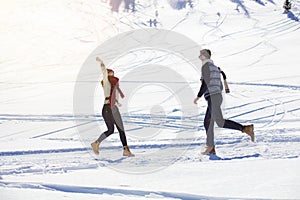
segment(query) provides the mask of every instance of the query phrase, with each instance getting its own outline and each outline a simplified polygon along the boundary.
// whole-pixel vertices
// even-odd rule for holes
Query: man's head
[[[200,55],[199,56],[200,60],[204,60],[212,58],[211,57],[211,51],[208,49],[204,49],[200,50]]]

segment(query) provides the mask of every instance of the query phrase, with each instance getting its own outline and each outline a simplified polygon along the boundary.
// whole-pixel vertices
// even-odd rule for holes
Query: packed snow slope
[[[275,0],[194,0],[192,7],[182,1],[160,0],[136,0],[135,12],[126,12],[121,4],[118,13],[112,11],[108,0],[14,0],[0,2],[0,41],[1,45],[0,72],[0,199],[10,200],[25,199],[144,199],[300,199],[300,144],[300,74],[299,70],[300,30],[300,0],[293,0],[290,13],[283,13],[283,1]],[[163,30],[182,35],[199,46],[195,53],[194,64],[172,52],[176,47],[168,49],[155,49],[147,48],[126,52],[109,65],[121,80],[120,84],[126,91],[121,111],[130,148],[136,157],[124,159],[118,133],[114,133],[101,144],[99,157],[93,154],[89,145],[106,129],[101,113],[104,97],[100,84],[101,74],[86,74],[84,82],[78,81],[83,68],[99,69],[95,59],[105,42],[119,38],[120,34],[136,30]],[[206,103],[203,98],[196,106],[192,102],[199,90],[201,64],[197,57],[199,48],[208,48],[212,50],[214,63],[225,71],[231,92],[224,95],[223,112],[225,117],[245,124],[254,123],[256,140],[253,144],[247,135],[231,130],[215,128],[216,156],[201,156],[206,136],[202,121],[206,110]],[[74,110],[76,85],[92,83],[96,89],[92,96],[93,112],[77,114]],[[119,41],[121,45],[134,38],[129,37]],[[156,28],[149,20],[157,20]],[[113,50],[105,55],[115,55]],[[140,43],[152,42],[141,39]],[[134,85],[135,90],[126,90]]]

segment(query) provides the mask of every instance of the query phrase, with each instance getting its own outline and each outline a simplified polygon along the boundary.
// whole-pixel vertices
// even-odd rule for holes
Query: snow
[[[49,1],[15,0],[1,1],[0,24],[0,40],[1,46],[0,71],[0,199],[86,199],[90,198],[105,199],[300,199],[299,143],[300,139],[300,92],[299,55],[300,1],[294,0],[290,14],[283,14],[282,1],[276,0],[254,1],[217,1],[195,0],[193,9],[188,7],[176,11],[165,1],[138,1],[136,14],[124,12],[121,8],[119,13],[112,13],[108,1],[87,0],[83,1],[57,0]],[[102,45],[110,39],[120,46],[130,46],[129,41],[135,40],[146,47],[151,42],[143,40],[153,31],[173,31],[165,41],[172,41],[172,34],[178,33],[196,43],[199,48],[211,48],[214,62],[224,70],[227,75],[231,94],[224,94],[223,113],[228,118],[245,124],[254,123],[256,140],[253,144],[247,135],[227,129],[215,128],[215,139],[217,155],[205,156],[200,154],[205,144],[205,133],[203,125],[206,103],[203,98],[194,106],[193,99],[199,90],[200,64],[197,52],[192,52],[192,59],[179,55],[178,50],[184,51],[184,46],[167,43],[168,49],[139,48],[120,53],[116,50],[100,55]],[[89,145],[106,129],[101,112],[104,97],[99,82],[97,63],[93,60],[97,54],[106,58],[107,63],[121,79],[121,87],[126,92],[120,110],[122,114],[129,146],[137,156],[133,158],[122,158],[122,147],[117,133],[110,136],[100,145],[100,156],[94,156]],[[83,100],[92,111],[85,113],[77,112],[78,92],[74,89],[81,86],[88,89],[82,92]],[[135,30],[145,30],[144,38],[131,37],[126,41],[119,40],[122,33],[136,33]],[[154,18],[158,10],[158,27],[150,29],[147,21]]]

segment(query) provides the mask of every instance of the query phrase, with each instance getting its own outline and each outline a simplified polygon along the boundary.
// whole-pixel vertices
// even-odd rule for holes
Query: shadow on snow
[[[239,159],[250,158],[256,158],[261,156],[262,155],[257,153],[255,154],[249,155],[239,156],[224,158],[222,158],[217,155],[212,155],[214,154],[209,155],[209,160],[234,160],[238,159],[239,161]]]
[[[210,197],[206,196],[183,193],[163,192],[157,191],[135,190],[126,189],[95,187],[87,187],[68,185],[49,184],[39,183],[28,183],[8,182],[4,182],[0,181],[0,185],[2,185],[5,187],[9,187],[33,189],[40,189],[69,193],[94,194],[122,195],[127,195],[139,197],[147,197],[155,195],[156,197],[167,198],[173,198],[189,200],[198,200],[211,199],[218,200],[227,199],[229,198],[215,197]],[[236,198],[232,198],[230,199],[234,199]]]

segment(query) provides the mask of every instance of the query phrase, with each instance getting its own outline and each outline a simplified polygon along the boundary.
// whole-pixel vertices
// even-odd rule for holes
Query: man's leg
[[[206,132],[207,137],[206,140],[206,145],[209,146],[214,146],[214,121],[211,117],[211,104],[210,100],[207,101],[208,105],[205,116],[204,121],[204,125]]]
[[[200,152],[204,155],[207,155],[212,153],[215,154],[214,141],[214,121],[211,116],[211,101],[209,98],[207,101],[208,105],[205,116],[204,121],[204,125],[206,132],[207,137],[206,140],[206,144],[205,148],[203,152]]]
[[[221,108],[222,100],[222,96],[221,94],[211,95],[212,107],[212,117],[216,122],[219,127],[225,128],[238,130],[242,131],[243,127],[242,125],[234,121],[230,120],[225,120],[223,116]]]
[[[218,95],[213,95],[211,96],[212,102],[212,112],[211,110],[212,115],[212,119],[214,119],[219,127],[225,128],[242,131],[243,132],[247,134],[251,137],[251,141],[254,141],[254,131],[253,125],[249,125],[245,126],[241,125],[241,124],[231,120],[225,120],[223,117],[222,111],[221,109],[222,99],[222,95],[220,94],[216,94]]]

